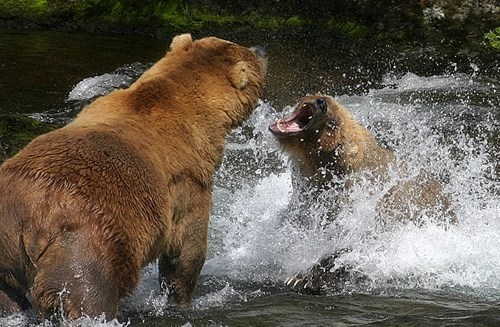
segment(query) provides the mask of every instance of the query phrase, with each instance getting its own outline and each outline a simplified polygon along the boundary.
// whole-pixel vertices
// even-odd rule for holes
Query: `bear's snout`
[[[264,59],[268,57],[266,50],[261,46],[255,46],[250,48],[250,50],[251,50],[255,53],[258,58],[262,58]]]
[[[324,115],[327,111],[328,107],[327,102],[325,98],[318,98],[316,101],[316,106]]]
[[[261,70],[264,76],[266,75],[267,71],[268,60],[268,56],[266,50],[261,46],[255,46],[250,48],[250,50],[254,53],[261,68]]]

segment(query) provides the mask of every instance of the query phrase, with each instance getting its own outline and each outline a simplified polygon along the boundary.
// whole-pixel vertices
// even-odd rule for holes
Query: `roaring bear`
[[[174,37],[169,52],[127,89],[117,90],[89,105],[67,126],[36,138],[19,153],[0,167],[0,310],[3,316],[26,309],[32,305],[42,318],[54,312],[72,320],[84,314],[93,317],[104,314],[109,321],[117,316],[119,298],[133,291],[140,280],[140,270],[158,257],[159,277],[162,290],[169,292],[169,300],[182,307],[188,307],[206,256],[213,173],[222,160],[225,136],[251,114],[261,93],[267,65],[267,54],[262,47],[248,48],[213,37],[193,41],[189,33]]]
[[[382,184],[390,180],[389,171],[399,171],[400,180],[383,195],[378,204],[376,218],[379,227],[388,228],[397,222],[412,222],[419,226],[428,220],[445,225],[456,222],[456,217],[440,183],[430,174],[422,170],[416,177],[409,178],[406,167],[398,167],[396,157],[391,151],[380,146],[371,132],[356,121],[351,114],[331,97],[318,95],[303,98],[289,118],[279,120],[270,126],[270,130],[277,138],[283,150],[287,152],[298,174],[294,177],[294,193],[293,198],[301,198],[307,202],[320,198],[318,193],[325,192],[334,193],[331,205],[331,219],[335,219],[335,215],[345,203],[349,191],[362,175],[374,183]],[[345,268],[333,272],[327,278],[323,272],[329,272],[334,260],[343,250],[321,260],[319,264],[322,269],[313,268],[309,272],[309,280],[288,279],[288,282],[317,289],[317,283],[334,280],[336,276],[344,279],[346,275]]]

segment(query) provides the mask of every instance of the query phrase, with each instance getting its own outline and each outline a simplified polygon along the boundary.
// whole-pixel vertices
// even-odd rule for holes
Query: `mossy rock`
[[[39,135],[46,133],[61,127],[60,125],[42,122],[23,115],[15,114],[13,115],[0,115],[0,163],[17,153],[33,139]]]

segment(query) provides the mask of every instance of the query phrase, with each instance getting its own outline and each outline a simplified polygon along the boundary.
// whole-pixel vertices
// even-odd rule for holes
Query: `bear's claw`
[[[294,290],[300,292],[301,290],[305,290],[309,288],[312,288],[313,284],[311,281],[306,281],[303,279],[298,277],[298,275],[293,277],[289,277],[285,279],[285,286],[289,286],[290,287]]]
[[[330,290],[341,290],[348,281],[360,281],[364,278],[356,272],[350,271],[349,267],[336,265],[336,259],[342,254],[349,251],[349,249],[344,249],[325,256],[305,272],[299,273],[292,277],[287,277],[285,280],[285,286],[289,287],[294,291],[301,293],[312,294],[320,294]]]

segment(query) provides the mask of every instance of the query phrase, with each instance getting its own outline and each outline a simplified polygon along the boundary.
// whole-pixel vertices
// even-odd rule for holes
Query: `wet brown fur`
[[[266,61],[247,48],[214,37],[194,41],[186,34],[174,38],[169,52],[127,89],[117,91],[98,99],[83,110],[73,122],[65,127],[37,138],[0,168],[0,316],[27,309],[30,305],[24,296],[27,292],[35,309],[42,317],[59,310],[70,320],[84,313],[93,317],[105,312],[107,320],[116,317],[119,298],[132,291],[139,282],[141,268],[159,257],[160,283],[171,291],[169,299],[183,307],[189,306],[194,288],[206,256],[209,215],[211,204],[212,175],[222,158],[226,135],[251,114],[262,88]]]

